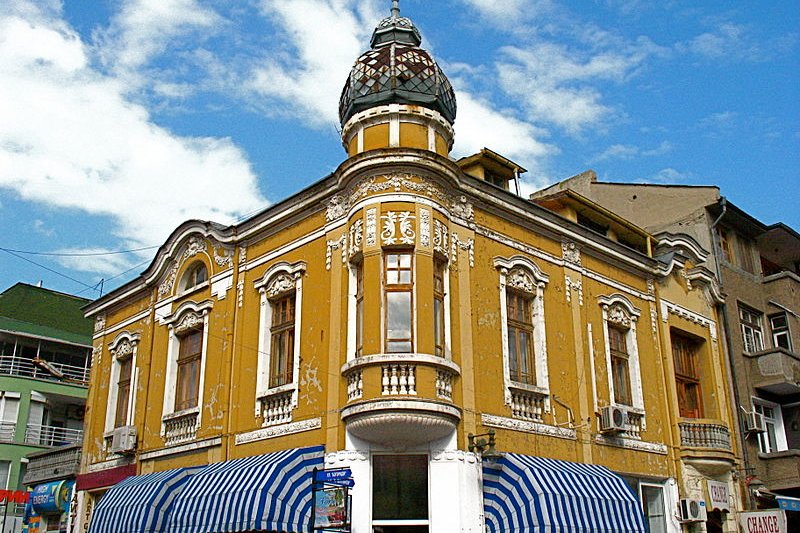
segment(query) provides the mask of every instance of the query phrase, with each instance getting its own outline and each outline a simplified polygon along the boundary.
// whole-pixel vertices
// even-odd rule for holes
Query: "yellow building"
[[[709,502],[698,479],[708,476],[729,486],[736,458],[730,437],[727,378],[717,341],[715,311],[704,295],[713,292],[713,279],[691,267],[701,248],[689,240],[660,241],[578,196],[533,203],[508,191],[523,168],[489,150],[458,161],[450,158],[456,109],[454,92],[409,19],[400,17],[396,4],[349,76],[341,99],[342,142],[349,156],[334,173],[294,196],[233,227],[192,220],[176,229],[141,276],[88,306],[87,314],[95,319],[94,354],[78,515],[90,531],[308,531],[312,523],[312,468],[349,469],[352,476],[349,522],[353,532],[523,531],[546,524],[587,531],[679,531],[679,497]],[[702,409],[690,416],[678,410],[693,387],[702,390]],[[673,350],[700,365],[676,383]],[[608,225],[603,233],[586,221]]]

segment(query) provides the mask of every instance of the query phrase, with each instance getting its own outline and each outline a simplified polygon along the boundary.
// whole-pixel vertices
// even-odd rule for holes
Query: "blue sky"
[[[90,297],[99,296],[93,286],[104,278],[106,292],[140,272],[174,227],[190,217],[232,223],[294,193],[332,172],[345,157],[337,132],[337,100],[352,62],[366,49],[373,26],[389,12],[390,0],[64,0],[7,0],[0,5],[0,228],[0,248],[51,255],[12,254],[0,250],[0,290],[20,280]],[[719,186],[731,201],[766,223],[782,221],[800,230],[800,6],[797,2],[600,0],[577,2],[538,0],[401,0],[402,14],[415,20],[429,49],[455,85],[458,100],[455,157],[469,155],[486,145],[528,168],[523,188],[527,192],[592,168],[602,180]],[[108,255],[79,255],[145,248],[139,252]]]

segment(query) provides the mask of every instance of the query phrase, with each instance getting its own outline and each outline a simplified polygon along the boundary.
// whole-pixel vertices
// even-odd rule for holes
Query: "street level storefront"
[[[592,531],[645,533],[644,519],[639,502],[623,479],[608,469],[598,465],[590,465],[508,453],[495,462],[485,461],[483,466],[484,508],[487,531],[491,533],[532,533],[550,531],[588,532]]]
[[[36,485],[32,490],[25,515],[25,523],[28,533],[35,533],[47,531],[66,531],[71,527],[70,512],[70,505],[73,499],[74,481],[70,480],[62,480]]]
[[[310,522],[312,501],[312,474],[314,469],[323,467],[324,447],[317,446],[289,450],[217,463],[206,466],[177,469],[131,477],[110,488],[97,505],[89,526],[89,533],[206,533],[228,531],[306,531]]]

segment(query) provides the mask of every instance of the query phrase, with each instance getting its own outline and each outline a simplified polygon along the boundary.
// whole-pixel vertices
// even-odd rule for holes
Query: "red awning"
[[[90,490],[112,486],[129,477],[136,475],[136,463],[127,465],[89,473],[77,475],[76,486],[77,490]]]

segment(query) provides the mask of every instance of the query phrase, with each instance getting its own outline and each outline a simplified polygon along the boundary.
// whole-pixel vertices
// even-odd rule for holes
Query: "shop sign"
[[[709,480],[707,480],[707,486],[711,504],[709,508],[730,512],[730,497],[727,483],[720,482]]]
[[[0,504],[13,503],[23,504],[28,502],[28,492],[24,491],[0,490]]]
[[[74,483],[70,481],[57,481],[36,486],[31,494],[30,500],[33,507],[38,514],[59,513],[67,511],[68,509],[72,488]]]
[[[348,468],[337,469],[317,470],[315,473],[315,481],[319,483],[342,485],[351,487],[354,486],[352,478],[352,471]]]
[[[343,529],[347,527],[348,505],[347,489],[344,487],[334,487],[315,491],[315,504],[314,529]]]
[[[744,533],[789,533],[787,526],[785,514],[784,510],[769,510],[771,511],[749,512],[744,512],[740,514],[740,525]]]

